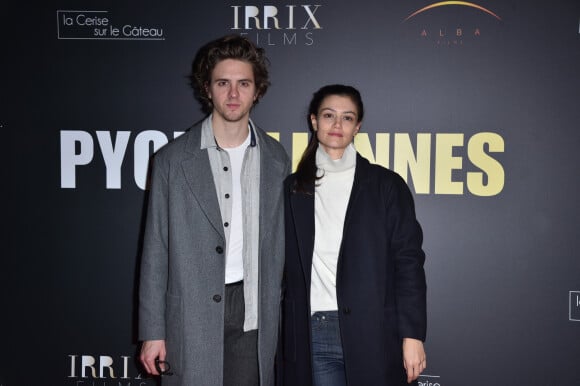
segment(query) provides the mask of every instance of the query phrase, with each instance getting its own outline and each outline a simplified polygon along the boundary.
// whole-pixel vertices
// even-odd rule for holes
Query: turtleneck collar
[[[316,164],[320,172],[328,172],[330,173],[346,171],[347,170],[355,167],[356,163],[356,151],[353,144],[351,142],[345,149],[344,153],[340,159],[332,160],[330,157],[319,143],[318,148],[316,154]]]

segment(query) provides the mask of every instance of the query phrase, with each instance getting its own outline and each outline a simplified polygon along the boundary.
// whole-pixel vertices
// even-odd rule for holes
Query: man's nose
[[[232,98],[234,98],[238,96],[239,94],[238,90],[238,86],[234,84],[230,87],[229,94],[229,96]]]

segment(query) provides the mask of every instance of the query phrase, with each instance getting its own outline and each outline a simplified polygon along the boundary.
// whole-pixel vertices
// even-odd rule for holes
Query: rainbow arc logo
[[[474,3],[462,1],[443,1],[441,2],[434,3],[417,10],[404,19],[405,22],[416,16],[426,11],[436,8],[447,6],[463,6],[473,8],[483,12],[495,18],[501,22],[502,18],[490,10],[484,7]]]

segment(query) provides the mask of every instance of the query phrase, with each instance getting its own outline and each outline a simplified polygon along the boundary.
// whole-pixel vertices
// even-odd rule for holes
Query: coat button
[[[220,302],[222,298],[221,295],[217,294],[213,296],[213,298],[214,302],[218,303]]]
[[[216,248],[216,252],[219,254],[222,254],[223,252],[223,248],[221,246],[217,246]]]
[[[351,311],[349,307],[344,307],[343,309],[343,313],[346,314],[350,314]]]

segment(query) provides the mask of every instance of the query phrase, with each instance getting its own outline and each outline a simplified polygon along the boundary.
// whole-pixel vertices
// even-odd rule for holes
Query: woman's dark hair
[[[214,68],[220,61],[228,59],[240,60],[248,63],[252,65],[254,78],[256,89],[256,99],[254,104],[257,104],[259,100],[266,92],[270,84],[268,70],[269,61],[265,55],[264,49],[256,46],[248,39],[239,35],[228,35],[205,44],[197,53],[192,65],[192,71],[189,77],[190,83],[194,91],[194,95],[202,105],[203,111],[209,114],[213,108],[213,104],[207,93],[206,88],[209,84],[211,80],[211,75]]]
[[[304,152],[295,172],[295,183],[293,188],[293,192],[308,193],[308,189],[322,176],[317,178],[316,153],[319,143],[318,139],[311,122],[311,115],[317,116],[321,105],[324,99],[329,96],[336,95],[350,98],[357,108],[357,123],[362,122],[364,115],[364,108],[361,96],[358,90],[351,86],[335,84],[324,86],[314,93],[308,109],[307,120],[311,133],[309,144]]]

